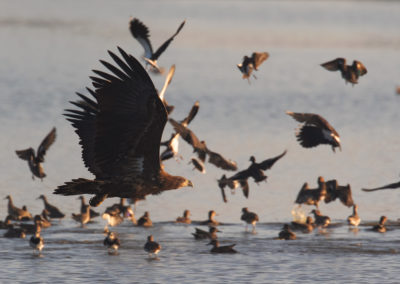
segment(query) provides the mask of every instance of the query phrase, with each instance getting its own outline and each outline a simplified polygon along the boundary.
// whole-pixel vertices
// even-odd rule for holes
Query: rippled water
[[[206,176],[193,172],[188,164],[192,149],[182,142],[181,151],[185,159],[181,162],[169,161],[165,165],[168,172],[188,177],[195,183],[195,189],[182,189],[151,197],[137,205],[137,216],[148,210],[156,226],[147,230],[125,225],[114,229],[120,234],[122,245],[119,256],[109,256],[102,245],[104,223],[99,221],[81,229],[69,218],[42,232],[46,242],[42,258],[33,257],[26,240],[0,239],[0,279],[28,282],[58,281],[65,282],[99,281],[130,282],[221,282],[225,280],[241,282],[297,282],[302,280],[336,282],[396,282],[399,243],[397,227],[383,235],[368,232],[364,225],[356,235],[343,225],[351,210],[338,203],[321,206],[321,211],[341,225],[322,233],[299,235],[299,240],[287,242],[273,240],[284,222],[292,220],[291,212],[296,194],[306,180],[313,187],[319,175],[351,185],[362,220],[375,221],[384,214],[392,221],[398,218],[399,194],[395,191],[365,194],[359,188],[378,186],[399,180],[400,136],[398,130],[399,97],[395,95],[395,87],[399,85],[400,37],[398,32],[400,3],[396,1],[245,1],[66,1],[1,1],[0,13],[0,98],[0,130],[4,137],[0,141],[0,198],[11,193],[17,206],[25,205],[35,214],[42,210],[42,203],[35,199],[42,193],[69,215],[80,208],[75,197],[61,197],[50,194],[56,186],[76,177],[92,178],[81,162],[78,140],[71,126],[61,115],[76,91],[82,92],[90,82],[91,69],[102,68],[97,59],[109,59],[106,50],[120,46],[137,57],[142,55],[142,49],[128,31],[129,16],[136,16],[149,26],[154,47],[162,43],[177,27],[183,19],[188,19],[185,27],[158,62],[166,67],[176,63],[176,73],[165,98],[176,107],[172,117],[182,119],[196,99],[200,101],[200,112],[190,126],[212,149],[238,162],[239,168],[247,168],[249,155],[255,155],[259,160],[274,156],[287,149],[289,153],[268,172],[268,182],[257,186],[250,181],[250,196],[247,201],[239,192],[228,196],[229,203],[223,204],[216,181],[224,172],[208,164]],[[298,124],[285,114],[286,110],[320,113],[333,125],[342,137],[342,151],[335,154],[326,145],[310,150],[300,148],[293,133]],[[219,213],[218,219],[230,224],[221,228],[220,240],[224,243],[236,243],[239,254],[232,256],[209,255],[206,243],[192,240],[193,226],[179,226],[167,222],[176,218],[186,207],[192,211],[193,219],[205,219],[208,210],[213,209]],[[57,126],[57,141],[48,153],[44,167],[48,176],[43,182],[32,181],[27,166],[15,156],[14,150],[38,145],[44,136],[53,126]],[[318,64],[339,56],[362,61],[369,71],[354,88],[345,84],[338,74],[323,70]],[[255,50],[270,52],[270,58],[261,67],[251,85],[242,79],[235,64]],[[259,214],[261,222],[255,235],[244,233],[243,225],[239,223],[240,209],[245,206]],[[142,248],[149,232],[164,246],[158,261],[149,261]],[[161,88],[164,78],[152,76],[156,87]],[[7,202],[3,200],[0,215],[4,220]],[[117,201],[111,198],[98,211]],[[172,128],[168,125],[163,136],[169,137]]]

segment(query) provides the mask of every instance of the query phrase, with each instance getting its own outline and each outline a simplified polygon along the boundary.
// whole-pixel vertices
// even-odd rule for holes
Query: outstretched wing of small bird
[[[135,39],[137,39],[144,49],[146,58],[151,59],[153,55],[153,51],[151,43],[149,39],[149,31],[147,27],[140,21],[136,18],[135,18],[130,21],[130,25],[129,27],[132,34]]]
[[[150,59],[153,60],[157,60],[158,58],[166,49],[183,27],[186,21],[185,19],[180,25],[175,33],[166,41],[162,44],[152,56]]]
[[[164,95],[166,91],[167,88],[171,82],[175,72],[175,65],[172,65],[166,77],[163,88],[161,90],[159,93],[159,96],[162,101],[164,101]]]
[[[183,126],[187,126],[194,118],[197,114],[199,109],[199,103],[197,100],[194,105],[192,107],[187,117],[185,118],[181,121],[180,122]]]
[[[241,180],[240,181],[240,185],[242,189],[243,194],[247,199],[249,196],[249,185],[247,179],[243,179]]]
[[[229,160],[225,159],[223,156],[218,153],[208,150],[207,149],[207,153],[209,157],[209,158],[208,162],[213,164],[217,167],[226,170],[236,171],[237,170],[237,166],[236,162]]]
[[[321,66],[330,71],[336,71],[340,70],[339,67],[341,65],[345,66],[346,65],[346,61],[345,58],[337,58],[335,59],[321,64]]]
[[[385,185],[380,187],[368,189],[364,188],[362,188],[362,190],[368,192],[380,190],[389,189],[393,189],[400,188],[400,182],[396,182],[398,183],[393,183]]]
[[[299,192],[297,198],[296,197],[295,203],[300,204],[304,203],[306,201],[304,196],[304,192],[308,190],[310,190],[309,186],[307,182],[305,182]]]
[[[24,160],[28,161],[33,157],[35,156],[35,152],[33,148],[27,148],[29,149],[21,150],[17,150],[15,151],[19,158],[23,159]]]
[[[44,162],[44,157],[46,153],[46,152],[49,148],[54,142],[56,138],[56,128],[53,128],[49,133],[44,139],[39,146],[37,152],[37,156],[36,158],[38,162]]]
[[[350,185],[346,185],[348,186],[338,186],[338,196],[340,200],[344,205],[348,207],[352,207],[354,204],[354,202],[352,198],[352,193]]]
[[[260,163],[259,162],[259,167],[263,170],[267,170],[269,169],[280,159],[287,153],[287,151],[286,149],[283,153],[273,158],[268,159]]]
[[[191,130],[180,123],[176,122],[174,119],[170,118],[169,121],[172,125],[177,133],[179,133],[183,139],[193,147],[195,152],[197,152],[200,160],[205,161],[206,153],[206,148],[204,144],[197,137]]]
[[[336,136],[340,136],[339,135],[334,128],[330,125],[328,121],[321,116],[317,114],[309,113],[296,113],[289,111],[285,112],[291,116],[297,121],[303,123],[305,123],[305,125],[312,125],[322,129],[326,129],[330,131],[336,135]]]
[[[269,55],[267,52],[253,52],[252,56],[252,60],[253,66],[255,70],[258,70],[258,68],[264,61],[268,59]]]

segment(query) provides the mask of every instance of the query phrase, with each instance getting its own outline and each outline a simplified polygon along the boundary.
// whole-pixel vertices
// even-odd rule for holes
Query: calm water
[[[81,229],[69,218],[42,232],[46,242],[42,258],[33,257],[27,241],[0,238],[0,279],[28,282],[58,281],[65,282],[99,281],[138,282],[290,282],[322,280],[328,282],[397,282],[400,232],[395,228],[382,236],[368,231],[364,225],[356,235],[343,225],[351,210],[338,203],[321,205],[321,211],[330,216],[338,226],[325,232],[299,236],[299,240],[291,242],[273,240],[284,222],[292,220],[291,212],[296,194],[306,180],[313,187],[319,174],[328,179],[336,178],[341,184],[350,184],[363,221],[374,221],[384,214],[391,220],[397,220],[400,195],[395,191],[364,193],[359,189],[398,181],[400,172],[398,118],[400,99],[394,92],[400,82],[400,35],[398,31],[400,5],[399,1],[309,1],[245,1],[145,1],[12,1],[0,0],[0,98],[0,130],[3,135],[0,141],[0,198],[11,194],[17,207],[25,204],[34,215],[43,209],[42,202],[35,198],[45,193],[51,202],[69,214],[78,211],[79,205],[75,197],[61,197],[50,194],[56,186],[76,177],[92,178],[81,162],[78,139],[69,123],[62,116],[63,109],[70,107],[68,101],[77,99],[73,92],[82,91],[90,82],[91,69],[102,68],[97,59],[109,59],[106,50],[120,46],[139,58],[144,51],[128,32],[129,16],[139,17],[150,28],[153,46],[157,47],[187,18],[187,24],[158,62],[162,66],[176,65],[176,74],[165,96],[176,108],[171,117],[182,119],[196,100],[200,101],[200,111],[191,126],[199,138],[206,140],[210,148],[238,162],[239,168],[248,167],[250,154],[259,160],[272,157],[287,149],[289,153],[268,172],[268,182],[257,185],[250,182],[250,197],[247,201],[239,191],[234,195],[228,194],[229,203],[223,204],[216,181],[224,172],[207,163],[207,175],[195,173],[187,163],[191,155],[191,147],[181,142],[182,162],[168,161],[165,165],[168,172],[190,178],[195,184],[195,189],[182,189],[151,197],[137,205],[137,216],[149,210],[156,227],[146,230],[124,224],[114,229],[120,234],[122,245],[119,256],[109,256],[102,245],[104,223],[100,220]],[[342,151],[334,154],[327,145],[310,150],[301,148],[293,135],[298,124],[285,114],[286,110],[318,113],[324,116],[341,135]],[[236,243],[239,254],[232,256],[215,256],[208,253],[210,247],[192,239],[193,226],[179,226],[167,222],[176,218],[186,208],[191,209],[193,220],[205,219],[208,210],[213,209],[219,213],[218,219],[230,225],[221,227],[220,241],[224,243]],[[57,141],[48,153],[44,167],[48,176],[43,182],[31,179],[27,165],[16,157],[14,150],[37,145],[53,126],[57,127]],[[354,88],[344,83],[339,74],[323,70],[318,64],[339,57],[361,60],[369,70]],[[235,66],[243,56],[254,51],[268,51],[271,57],[261,67],[251,85],[244,81]],[[256,234],[246,234],[240,221],[240,209],[245,206],[258,213],[261,221]],[[148,261],[142,247],[149,232],[164,246],[159,261]],[[6,216],[7,202],[3,200],[0,212],[1,220]],[[152,76],[156,87],[161,88],[164,78]],[[100,211],[117,200],[112,198],[96,210]],[[170,136],[171,128],[168,124],[164,133],[165,139]]]

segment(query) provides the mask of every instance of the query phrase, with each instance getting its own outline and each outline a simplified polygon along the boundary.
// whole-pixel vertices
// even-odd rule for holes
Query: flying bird
[[[242,77],[243,79],[247,79],[250,84],[250,76],[252,75],[253,69],[257,71],[259,66],[266,60],[268,59],[269,55],[267,52],[253,52],[251,57],[245,56],[243,58],[242,63],[238,64],[237,65],[238,68],[243,75]],[[257,77],[253,74],[253,78],[257,79]]]
[[[45,210],[49,211],[48,212],[48,216],[55,219],[56,218],[61,219],[65,217],[65,214],[64,214],[55,206],[49,203],[46,196],[42,194],[36,199],[42,199],[44,204]]]
[[[143,47],[145,52],[144,57],[147,63],[151,66],[153,70],[159,73],[163,73],[163,70],[157,65],[157,61],[160,56],[166,49],[183,27],[186,21],[186,20],[182,22],[175,33],[166,41],[154,52],[149,38],[149,31],[148,27],[144,25],[141,21],[134,17],[130,22],[129,28],[133,36]]]
[[[333,60],[322,64],[321,65],[321,66],[330,71],[340,71],[341,73],[342,78],[344,79],[346,83],[348,82],[352,84],[353,85],[358,83],[358,78],[368,73],[366,68],[360,61],[354,60],[352,65],[346,65],[346,59],[342,58],[337,58]]]
[[[295,203],[300,205],[301,207],[301,204],[311,205],[315,205],[318,210],[318,205],[320,201],[325,200],[327,193],[327,187],[325,182],[324,181],[323,177],[319,176],[317,181],[318,185],[318,188],[314,189],[309,188],[309,186],[307,182],[305,182],[299,192],[295,201]]]
[[[189,163],[189,164],[193,164],[194,167],[193,170],[197,169],[199,172],[205,174],[206,172],[206,170],[204,164],[198,159],[194,157],[192,157]]]
[[[255,157],[253,156],[250,157],[251,165],[246,169],[238,172],[234,175],[228,178],[226,178],[224,174],[219,181],[218,179],[218,184],[221,190],[222,195],[224,202],[227,202],[225,193],[224,188],[228,185],[231,189],[235,189],[239,185],[241,186],[244,196],[248,199],[249,191],[248,178],[252,178],[258,184],[259,182],[266,181],[267,177],[263,172],[269,169],[279,160],[286,155],[287,151],[285,150],[283,153],[275,157],[267,159],[257,164]]]
[[[161,159],[162,161],[167,160],[174,157],[174,158],[178,157],[179,144],[179,140],[180,134],[177,132],[172,134],[170,139],[161,143],[161,146],[165,146],[166,148],[161,154]],[[180,121],[180,124],[186,126],[193,120],[197,113],[199,109],[199,103],[197,100],[192,107],[187,117]],[[183,159],[180,155],[179,158]]]
[[[183,124],[178,122],[171,118],[170,117],[169,121],[172,125],[177,133],[179,133],[183,140],[184,140],[193,147],[193,152],[197,153],[199,159],[204,163],[208,154],[209,158],[208,162],[214,165],[219,168],[226,170],[230,170],[234,171],[238,169],[237,168],[236,162],[226,159],[221,155],[217,153],[210,150],[206,145],[205,141],[200,141],[198,137],[194,134],[195,133]]]
[[[326,196],[324,200],[325,203],[328,203],[334,201],[337,197],[345,206],[350,207],[354,205],[354,200],[353,202],[351,187],[349,183],[345,186],[340,186],[337,181],[338,180],[330,180],[326,182]]]
[[[299,142],[304,148],[308,148],[317,146],[321,144],[328,144],[332,146],[332,149],[335,153],[335,149],[337,146],[341,150],[340,138],[339,135],[333,127],[321,116],[317,114],[307,113],[295,113],[287,110],[286,114],[291,115],[297,122],[304,123],[302,127],[297,130],[296,137]]]
[[[56,138],[56,130],[54,127],[43,140],[39,146],[35,155],[35,149],[30,148],[23,150],[17,150],[15,151],[19,158],[28,162],[29,167],[32,173],[32,180],[36,176],[42,180],[46,175],[42,166],[42,164],[45,160],[44,159],[46,152],[49,148],[54,142]]]
[[[368,192],[380,190],[389,189],[393,189],[400,188],[400,182],[395,182],[397,183],[393,183],[389,184],[379,187],[367,189],[368,188],[362,188],[362,190]]]
[[[95,90],[88,89],[90,97],[77,93],[80,100],[71,103],[80,109],[67,109],[65,115],[72,124],[80,139],[84,164],[95,177],[94,181],[83,178],[75,179],[60,186],[53,192],[56,194],[68,195],[93,194],[89,204],[95,207],[102,203],[107,197],[123,197],[135,200],[143,199],[147,194],[158,194],[164,191],[187,186],[193,186],[192,182],[183,177],[169,175],[163,168],[160,161],[160,145],[162,133],[167,120],[167,113],[165,107],[160,99],[150,78],[147,73],[136,59],[118,47],[122,58],[109,51],[110,55],[119,67],[104,61],[100,61],[112,74],[94,70],[98,77],[91,77]]]

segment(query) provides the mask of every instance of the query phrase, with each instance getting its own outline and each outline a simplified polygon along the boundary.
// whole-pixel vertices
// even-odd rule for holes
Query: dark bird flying
[[[368,188],[362,188],[362,190],[368,192],[380,190],[389,189],[393,189],[400,188],[400,182],[395,182],[397,183],[393,183],[389,184],[379,187],[367,189]]]
[[[24,150],[17,150],[15,151],[19,158],[28,162],[29,167],[32,173],[32,180],[36,176],[42,180],[46,175],[42,166],[42,164],[45,160],[44,159],[46,152],[49,148],[54,142],[56,138],[56,130],[54,127],[49,133],[43,140],[39,146],[35,156],[35,151],[32,147]]]
[[[251,57],[245,56],[243,58],[242,63],[238,64],[237,65],[238,68],[243,75],[242,77],[243,79],[247,79],[250,84],[250,77],[252,74],[253,70],[257,71],[259,66],[266,60],[268,59],[269,55],[267,52],[253,52]],[[253,74],[253,78],[257,79],[257,77]]]
[[[333,60],[322,64],[321,65],[321,66],[330,71],[340,71],[341,73],[342,78],[344,79],[346,83],[348,82],[352,84],[353,85],[358,83],[358,78],[368,73],[366,68],[360,61],[354,60],[352,65],[346,65],[346,59],[342,58],[337,58]]]
[[[141,21],[134,17],[130,22],[129,28],[134,38],[141,44],[144,49],[145,53],[144,57],[146,60],[146,62],[152,66],[155,71],[159,73],[163,73],[163,71],[157,64],[157,60],[160,56],[166,49],[183,27],[186,21],[182,22],[175,33],[166,41],[154,52],[153,51],[152,45],[149,38],[150,36],[148,27],[144,25]]]
[[[287,110],[286,114],[291,115],[297,122],[304,123],[302,127],[299,128],[296,134],[297,139],[301,145],[305,148],[309,148],[317,146],[320,144],[328,144],[332,146],[332,149],[335,153],[335,149],[337,146],[341,150],[340,138],[338,133],[336,131],[324,118],[317,114],[307,113],[295,113]]]
[[[109,197],[123,197],[137,200],[142,199],[149,194],[158,194],[164,191],[192,185],[191,181],[182,177],[169,175],[164,169],[160,161],[160,143],[163,130],[167,120],[167,113],[165,107],[160,99],[150,78],[139,62],[133,56],[118,48],[122,58],[109,51],[110,55],[119,67],[104,61],[100,61],[112,74],[94,70],[98,77],[91,77],[95,90],[88,89],[90,96],[86,96],[78,93],[80,100],[71,103],[80,109],[67,109],[65,115],[72,124],[79,137],[82,148],[82,157],[85,165],[91,173],[95,175],[95,180],[81,178],[72,180],[58,187],[54,193],[65,195],[90,194],[96,195],[88,202],[92,206],[97,206]]]

